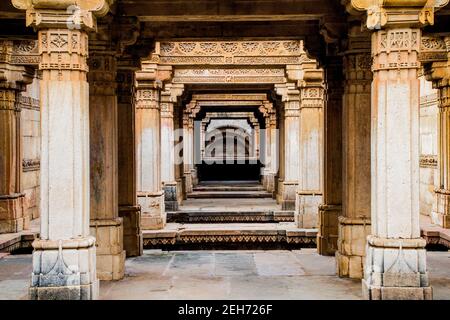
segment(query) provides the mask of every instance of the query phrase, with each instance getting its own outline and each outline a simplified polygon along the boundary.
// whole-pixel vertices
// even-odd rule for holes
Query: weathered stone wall
[[[40,135],[40,126],[39,91],[39,77],[35,76],[33,83],[27,86],[27,90],[21,94],[21,105],[22,109],[21,114],[22,153],[23,155],[23,173],[21,179],[22,189],[25,196],[25,201],[24,203],[26,216],[36,220],[40,215],[39,207],[40,189]]]
[[[420,80],[421,92],[420,107],[420,213],[429,216],[431,212],[434,199],[434,191],[435,187],[438,182],[438,169],[437,165],[438,143],[438,100],[437,91],[432,88],[432,83],[421,77]]]

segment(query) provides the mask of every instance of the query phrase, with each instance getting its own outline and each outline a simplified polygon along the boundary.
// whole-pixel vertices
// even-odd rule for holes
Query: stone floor
[[[334,274],[334,258],[317,255],[315,249],[303,249],[295,251],[184,251],[165,252],[157,250],[146,251],[142,257],[126,259],[126,278],[120,281],[101,283],[101,299],[361,299],[361,286],[359,280],[339,279]],[[0,258],[0,299],[26,299],[31,269],[31,255],[7,255]],[[434,289],[434,299],[450,299],[450,252],[428,252],[428,260],[431,283]]]

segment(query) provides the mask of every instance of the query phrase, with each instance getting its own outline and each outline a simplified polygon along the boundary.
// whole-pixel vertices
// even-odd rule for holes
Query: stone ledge
[[[264,222],[294,222],[294,211],[215,211],[187,211],[169,212],[167,214],[167,222],[188,223],[214,223],[237,222],[253,223]]]
[[[300,229],[294,228],[289,224],[272,224],[268,223],[262,224],[213,224],[209,225],[193,224],[181,224],[169,223],[165,229],[161,230],[149,230],[143,232],[144,248],[149,249],[172,247],[180,245],[195,244],[224,245],[222,244],[269,244],[289,247],[291,245],[298,247],[316,247],[317,229]]]

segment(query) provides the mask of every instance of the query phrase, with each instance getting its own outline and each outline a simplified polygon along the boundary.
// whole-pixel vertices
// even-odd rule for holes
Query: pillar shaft
[[[168,211],[174,211],[178,210],[177,187],[177,183],[175,177],[175,155],[174,151],[175,147],[174,126],[174,106],[173,102],[165,101],[170,99],[170,91],[166,96],[164,91],[162,96],[161,107],[161,178],[165,195],[165,209]]]
[[[160,126],[161,122],[160,113],[160,92],[153,82],[150,86],[140,85],[138,80],[136,95],[136,134],[135,132],[136,144],[137,180],[137,188],[138,202],[142,209],[141,224],[143,229],[159,229],[164,228],[166,221],[164,202],[164,193],[162,189],[161,178],[161,139]]]
[[[450,228],[450,37],[446,37],[445,41],[447,52],[447,61],[438,62],[432,63],[432,72],[431,77],[433,82],[433,86],[438,89],[439,99],[438,141],[439,151],[438,149],[439,165],[439,186],[435,191],[435,200],[431,215],[433,223],[437,224],[445,228]]]
[[[315,81],[313,82],[306,81],[305,85],[301,89],[300,118],[300,139],[299,162],[300,166],[299,187],[297,193],[297,198],[295,219],[296,223],[299,228],[316,228],[318,223],[318,209],[323,200],[322,198],[323,170],[323,113],[324,101],[323,70],[312,70],[305,73]]]
[[[89,207],[89,88],[86,78],[87,67],[86,60],[88,52],[88,37],[85,31],[45,27],[38,31],[39,48],[41,55],[42,80],[40,81],[41,105],[41,215],[40,238],[33,242],[33,269],[30,293],[32,299],[92,299],[98,297],[98,281],[96,275],[96,255],[95,238],[90,236],[89,223],[90,212]]]
[[[336,254],[338,276],[362,279],[363,274],[363,267],[365,255],[366,238],[370,233],[370,183],[371,179],[370,162],[370,146],[371,84],[372,80],[370,46],[370,34],[359,32],[360,26],[356,26],[349,35],[349,46],[344,58],[345,88],[343,110],[343,206],[342,214],[339,218],[339,227],[338,250]]]
[[[325,79],[327,88],[324,112],[324,164],[323,204],[319,206],[319,230],[317,240],[319,254],[326,255],[334,255],[337,248],[338,221],[338,217],[341,213],[342,195],[342,97],[343,93],[342,78],[342,59],[339,57],[329,57],[329,62],[325,67]]]
[[[143,244],[141,228],[141,218],[140,207],[137,203],[136,182],[136,172],[135,131],[135,112],[133,95],[134,73],[133,59],[120,59],[118,62],[118,72],[117,76],[118,90],[118,185],[119,216],[123,219],[124,248],[127,256],[141,256],[143,249]]]
[[[117,89],[115,85],[116,73],[116,63],[115,52],[93,51],[89,60],[90,64],[89,80],[90,84],[90,96],[89,101],[90,109],[90,183],[91,187],[90,200],[90,220],[91,234],[97,239],[97,275],[100,280],[118,280],[124,277],[125,252],[123,248],[123,220],[119,217],[118,200],[118,155],[117,150],[118,146],[117,115]]]
[[[21,191],[20,179],[22,168],[20,121],[20,106],[18,102],[20,91],[24,89],[24,85],[20,82],[23,78],[24,68],[8,64],[7,57],[11,55],[13,45],[11,41],[1,41],[0,46],[0,76],[4,75],[0,84],[0,189],[0,233],[13,233],[21,231],[27,226],[28,217],[25,217],[24,202],[24,195]]]
[[[189,115],[185,113],[183,120],[183,153],[184,173],[185,189],[186,193],[191,193],[193,190],[193,179],[194,179],[192,171],[194,167],[193,162],[194,162],[193,155],[194,150],[193,149],[193,119],[189,117]]]
[[[390,29],[377,31],[372,34],[373,79],[372,88],[372,120],[371,199],[372,229],[368,241],[363,283],[363,293],[367,299],[430,299],[431,293],[426,268],[426,259],[425,240],[420,238],[419,213],[419,83],[417,72],[419,65],[417,58],[421,36],[421,29],[394,26]]]
[[[299,119],[300,113],[300,94],[295,84],[289,84],[278,89],[283,98],[284,106],[283,132],[284,136],[283,171],[283,180],[281,186],[281,202],[282,210],[295,210],[296,194],[299,181],[299,169],[300,167],[298,153],[299,155],[300,137],[300,123]]]

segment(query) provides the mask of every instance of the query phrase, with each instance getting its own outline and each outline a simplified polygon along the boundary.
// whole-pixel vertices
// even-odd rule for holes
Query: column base
[[[363,299],[368,300],[431,300],[433,299],[431,287],[414,288],[408,287],[382,287],[368,286],[365,280],[362,280]]]
[[[184,174],[184,178],[185,190],[186,194],[192,193],[193,189],[193,184],[191,172],[185,172]]]
[[[163,188],[164,194],[164,200],[165,210],[168,211],[178,211],[177,182],[164,182]]]
[[[431,212],[431,219],[433,223],[438,225],[444,228],[450,228],[450,191],[441,189],[437,189],[439,190],[435,190],[435,199],[436,209]]]
[[[124,248],[126,252],[126,256],[129,257],[141,256],[143,253],[143,238],[141,230],[141,210],[140,206],[119,206],[119,215],[123,220],[123,238]]]
[[[426,251],[425,249],[426,241],[420,238],[414,239],[389,239],[372,236],[367,236],[368,243],[367,248],[366,262],[364,270],[364,278],[362,281],[364,298],[372,300],[432,300],[432,289],[429,284],[428,279],[428,274],[426,268]]]
[[[336,270],[339,277],[346,277],[358,279],[362,279],[363,275],[367,237],[371,232],[371,222],[370,218],[349,218],[342,216],[338,217],[339,224],[338,228],[339,236],[337,243],[338,250],[336,253]]]
[[[13,195],[0,196],[0,233],[16,233],[28,228],[29,224],[30,217],[25,217],[24,202],[24,194],[11,194]]]
[[[191,169],[192,185],[193,187],[198,185],[199,181],[198,178],[197,169]]]
[[[138,203],[141,207],[141,230],[156,230],[163,229],[166,225],[166,217],[164,201],[164,192],[162,191],[160,192],[153,192],[147,193],[143,192],[139,192],[137,196],[138,200]]]
[[[338,229],[338,218],[341,213],[342,209],[340,205],[329,205],[323,204],[319,206],[319,230],[317,236],[317,250],[320,255],[334,255],[337,249]]]
[[[117,219],[103,220],[92,220],[90,223],[90,234],[96,238],[97,248],[96,252],[97,268],[97,278],[100,280],[118,280],[123,279],[125,268],[125,252],[123,249],[123,223],[122,218],[115,218]]]
[[[177,199],[178,205],[182,205],[181,204],[183,200],[183,183],[182,179],[178,179],[176,180],[177,188]]]
[[[96,255],[95,238],[91,237],[66,240],[44,240],[38,239],[33,242],[33,268],[31,280],[31,286],[29,290],[30,299],[35,300],[90,300],[98,298],[99,282],[96,275]]]
[[[295,222],[298,228],[318,228],[318,213],[320,204],[324,201],[321,194],[316,194],[304,192],[297,192],[296,198],[295,213]]]
[[[298,183],[296,182],[288,182],[284,181],[281,186],[282,186],[281,193],[281,204],[282,210],[295,210],[296,198],[296,191],[298,187]]]

